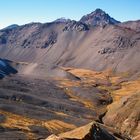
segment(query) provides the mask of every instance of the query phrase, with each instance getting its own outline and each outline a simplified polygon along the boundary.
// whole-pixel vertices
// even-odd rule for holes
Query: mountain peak
[[[55,22],[66,23],[72,21],[69,19],[67,19],[63,17],[61,18],[59,18],[54,21]]]
[[[102,26],[110,24],[116,24],[120,23],[120,22],[109,16],[106,12],[99,8],[89,14],[86,15],[82,17],[80,21],[91,26]]]
[[[98,8],[93,12],[98,13],[104,13],[104,11],[102,9]]]

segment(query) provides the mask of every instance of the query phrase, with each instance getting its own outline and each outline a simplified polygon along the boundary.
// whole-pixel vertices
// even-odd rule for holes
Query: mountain
[[[48,23],[33,23],[27,24],[6,30],[0,30],[0,59],[0,75],[2,79],[0,81],[0,137],[10,140],[27,139],[44,139],[52,134],[56,134],[47,139],[77,139],[86,140],[91,139],[95,140],[110,139],[129,139],[140,140],[139,116],[140,112],[139,108],[140,88],[140,24],[139,20],[135,21],[130,21],[121,23],[112,18],[100,9],[98,9],[84,17],[79,21],[61,19]],[[93,122],[92,125],[88,123]]]
[[[10,25],[4,28],[3,30],[9,29],[13,29],[19,27],[19,25],[15,24],[11,24],[13,25]]]
[[[102,26],[110,24],[114,24],[112,25],[116,24],[120,23],[120,22],[111,17],[106,13],[102,10],[100,9],[96,9],[95,11],[82,17],[80,20],[82,22],[88,25],[93,26]]]
[[[15,61],[31,62],[34,63],[45,64],[47,68],[51,68],[54,66],[64,66],[73,67],[86,68],[94,70],[102,70],[111,69],[115,72],[125,72],[127,71],[138,72],[140,68],[139,59],[139,51],[140,38],[139,40],[140,33],[134,29],[128,28],[123,25],[124,23],[119,24],[115,25],[109,25],[104,28],[98,26],[94,27],[90,27],[86,24],[81,22],[72,21],[67,23],[57,23],[55,22],[43,24],[39,23],[34,23],[21,26],[12,30],[6,31],[0,31],[0,57]]]

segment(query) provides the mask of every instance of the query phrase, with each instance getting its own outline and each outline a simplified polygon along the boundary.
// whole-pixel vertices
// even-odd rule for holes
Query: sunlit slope
[[[139,33],[137,30],[133,30],[129,28],[123,27],[116,25],[108,25],[103,28],[99,26],[92,28],[91,26],[88,31],[84,29],[84,24],[75,22],[72,26],[69,26],[69,30],[63,30],[70,24],[64,23],[57,23],[53,22],[53,23],[40,24],[38,23],[28,24],[17,28],[12,30],[8,30],[0,31],[1,40],[0,47],[0,57],[9,59],[15,61],[19,61],[33,63],[45,64],[47,68],[51,68],[57,65],[60,66],[67,66],[81,68],[87,68],[97,70],[113,69],[113,70],[118,72],[127,71],[138,71],[140,67],[139,61],[139,43],[140,45]],[[79,31],[78,29],[82,29]]]

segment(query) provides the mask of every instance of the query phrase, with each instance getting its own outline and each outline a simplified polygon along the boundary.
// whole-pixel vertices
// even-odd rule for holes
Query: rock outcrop
[[[46,140],[130,140],[130,139],[124,136],[120,136],[122,135],[118,133],[120,132],[117,132],[112,129],[105,127],[104,126],[99,124],[95,122],[93,122],[87,125],[76,129],[62,134],[57,135],[59,136],[53,135],[49,136]]]

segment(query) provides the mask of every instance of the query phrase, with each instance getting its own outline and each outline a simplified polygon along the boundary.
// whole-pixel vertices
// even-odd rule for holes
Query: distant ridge
[[[52,22],[56,22],[65,23],[72,21],[69,19],[67,19],[63,17],[61,18],[59,18]]]
[[[3,30],[9,29],[13,29],[19,27],[19,25],[15,24],[11,24],[13,25],[10,25],[2,29]]]

